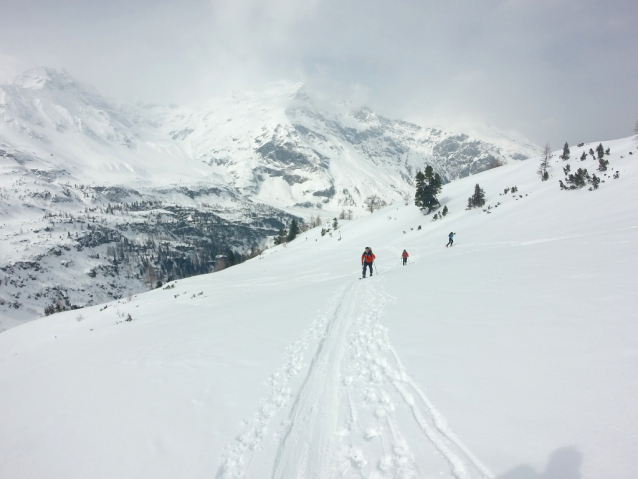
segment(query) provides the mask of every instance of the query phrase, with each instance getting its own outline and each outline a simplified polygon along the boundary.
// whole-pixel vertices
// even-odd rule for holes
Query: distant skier
[[[402,256],[403,264],[404,266],[405,264],[406,266],[409,255],[406,250],[403,250]]]
[[[362,277],[365,278],[366,276],[366,268],[369,267],[370,271],[370,276],[373,276],[373,271],[372,266],[375,256],[372,251],[370,247],[366,247],[364,252],[362,255],[361,260],[363,268]]]
[[[453,238],[456,233],[452,232],[449,235],[449,241],[446,247],[453,246]]]

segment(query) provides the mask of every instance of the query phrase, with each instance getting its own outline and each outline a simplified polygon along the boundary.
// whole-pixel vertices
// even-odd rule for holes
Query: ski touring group
[[[362,271],[362,278],[366,278],[366,274],[369,269],[370,277],[374,276],[373,275],[374,261],[376,257],[372,251],[371,247],[366,247],[361,257]],[[404,249],[401,255],[402,265],[405,266],[408,262],[409,256],[408,251]],[[455,232],[450,232],[448,236],[448,242],[444,247],[453,247],[453,239],[456,234]]]

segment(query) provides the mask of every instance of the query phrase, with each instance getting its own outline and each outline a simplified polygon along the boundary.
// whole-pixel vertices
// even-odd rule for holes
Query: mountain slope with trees
[[[7,277],[0,285],[0,329],[40,316],[46,311],[82,307],[128,296],[170,280],[213,271],[259,253],[295,221],[300,229],[322,216],[326,221],[334,217],[353,218],[400,200],[413,191],[415,173],[428,161],[445,181],[533,155],[535,146],[502,136],[498,143],[382,117],[367,109],[355,109],[347,105],[329,105],[313,100],[302,85],[283,81],[260,92],[239,92],[195,106],[167,106],[120,102],[108,98],[62,71],[39,67],[20,76],[10,84],[0,85],[0,226],[0,268]]]

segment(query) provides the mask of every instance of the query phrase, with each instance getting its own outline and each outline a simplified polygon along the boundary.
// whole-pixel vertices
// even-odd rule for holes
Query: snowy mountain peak
[[[14,79],[12,84],[23,89],[38,90],[46,89],[53,90],[65,90],[88,91],[92,93],[97,93],[93,87],[80,83],[71,76],[63,68],[60,72],[53,68],[45,67],[37,67],[23,73]]]

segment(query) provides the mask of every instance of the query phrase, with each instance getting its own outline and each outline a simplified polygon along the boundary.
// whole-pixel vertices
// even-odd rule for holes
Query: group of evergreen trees
[[[442,180],[439,174],[434,172],[433,168],[427,164],[424,172],[419,171],[416,176],[415,205],[427,214],[441,206],[437,197],[440,193],[442,189]],[[481,207],[485,205],[485,191],[476,183],[474,194],[468,198],[468,204],[467,209],[471,209],[477,207]],[[448,214],[447,204],[442,211],[434,215],[433,221],[443,218]]]
[[[447,206],[446,204],[443,208],[443,210],[437,213],[433,216],[432,221],[437,221],[435,220],[441,219],[447,215],[449,211]]]
[[[560,188],[564,190],[571,190],[583,188],[588,184],[591,185],[589,190],[597,190],[602,180],[594,174],[590,175],[587,170],[583,168],[579,168],[576,172],[572,173],[569,163],[563,169],[565,176],[565,181],[559,180]],[[597,147],[595,151],[591,148],[588,150],[593,160],[598,160],[598,165],[597,170],[603,172],[607,170],[610,161],[605,159],[605,156],[610,155],[610,148],[605,149],[601,142]],[[563,148],[563,154],[559,157],[564,160],[568,160],[570,156],[569,146],[566,142]],[[584,149],[579,159],[583,161],[587,159],[587,154]],[[585,145],[581,143],[577,145],[581,147]],[[615,175],[614,178],[619,177]]]
[[[560,189],[569,190],[579,189],[585,187],[588,183],[591,184],[590,190],[598,189],[601,179],[595,175],[590,176],[587,169],[580,168],[574,173],[570,173],[570,169],[566,167],[564,170],[566,176],[565,181],[559,180]]]
[[[609,161],[604,159],[605,155],[610,155],[610,148],[605,149],[601,142],[597,147],[595,152],[592,148],[589,149],[589,153],[594,160],[598,160],[599,164],[598,169],[600,171],[606,171]],[[541,177],[542,181],[546,181],[549,177],[548,169],[550,165],[551,151],[549,144],[546,145],[541,156],[541,162],[538,173]],[[563,147],[563,153],[558,157],[565,161],[570,160],[571,154],[568,143],[566,142]],[[574,189],[572,186],[579,188],[582,186],[574,186],[580,184],[581,180],[580,181],[581,176],[584,178],[585,173],[581,173],[587,170],[579,169],[580,172],[581,170],[580,177],[578,172],[574,174],[574,180],[576,183],[570,185],[570,187],[563,189]],[[587,154],[584,149],[579,159],[583,161],[587,159]],[[581,143],[577,145],[581,147],[585,145]]]
[[[298,222],[296,218],[293,218],[288,229],[284,228],[280,229],[278,235],[275,237],[274,242],[275,245],[283,244],[291,241],[295,239],[297,235],[309,229],[303,222]]]

